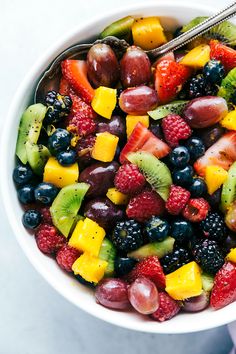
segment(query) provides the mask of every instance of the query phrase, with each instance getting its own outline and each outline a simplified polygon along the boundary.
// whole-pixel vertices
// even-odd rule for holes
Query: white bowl
[[[0,178],[2,197],[11,227],[20,245],[32,264],[38,271],[60,294],[80,308],[96,317],[116,325],[130,329],[146,332],[159,333],[184,333],[210,329],[236,320],[236,302],[218,311],[207,310],[196,314],[180,314],[171,320],[163,323],[154,322],[147,317],[132,313],[113,311],[96,304],[93,292],[80,284],[70,276],[62,271],[54,260],[42,254],[38,249],[34,238],[26,231],[21,222],[22,209],[18,201],[16,191],[11,177],[14,166],[14,157],[18,126],[21,115],[24,110],[31,101],[33,91],[38,78],[57,54],[67,47],[78,42],[85,42],[89,38],[96,36],[104,27],[113,21],[127,15],[146,16],[155,15],[160,16],[165,28],[172,29],[187,22],[196,16],[212,14],[212,9],[202,5],[170,2],[144,3],[143,5],[129,6],[94,19],[85,25],[80,26],[64,37],[41,57],[24,80],[19,88],[11,105],[9,113],[5,123],[5,128],[1,138],[1,174]]]

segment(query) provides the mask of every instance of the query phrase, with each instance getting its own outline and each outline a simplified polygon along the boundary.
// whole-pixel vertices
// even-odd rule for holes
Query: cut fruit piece
[[[122,193],[115,188],[109,188],[107,194],[106,193],[107,198],[108,198],[116,205],[126,205],[128,204],[129,196],[123,193]]]
[[[212,40],[211,42],[210,40],[210,46],[211,50],[210,55],[211,59],[218,60],[222,63],[226,71],[229,71],[236,67],[236,50],[225,45],[216,40]]]
[[[144,176],[147,181],[152,187],[165,201],[168,199],[170,187],[172,183],[172,180],[170,171],[166,165],[151,154],[147,152],[137,152],[135,153],[130,153],[128,156],[128,160],[132,163],[138,166],[139,170]]]
[[[236,130],[236,109],[233,109],[235,110],[229,112],[220,122],[221,126],[222,126],[227,129],[230,130]]]
[[[104,118],[111,119],[112,113],[115,108],[117,99],[117,90],[115,89],[110,88],[102,86],[101,86],[95,90],[95,94],[91,103],[91,105],[94,111]]]
[[[202,291],[202,287],[201,270],[197,263],[193,261],[181,267],[175,271],[167,275],[166,276],[166,291],[173,299],[178,300],[183,300],[192,297],[200,295]]]
[[[112,242],[109,239],[105,238],[104,238],[101,245],[100,251],[98,257],[100,259],[107,262],[108,263],[107,267],[105,271],[105,276],[110,277],[112,277],[114,274],[114,267],[116,255],[116,249]]]
[[[84,221],[80,220],[77,224],[73,232],[69,241],[69,245],[77,249],[82,252],[88,252],[92,255],[96,257],[98,256],[102,243],[103,240],[105,236],[105,230],[92,220],[86,217]]]
[[[48,148],[43,145],[39,144],[40,145],[34,144],[33,144],[27,141],[25,145],[27,155],[27,159],[30,166],[35,174],[40,176],[43,175],[44,167],[48,159],[51,155],[48,149]]]
[[[149,111],[148,113],[151,118],[155,120],[158,120],[163,118],[170,114],[173,114],[182,115],[184,109],[189,101],[185,100],[178,100],[176,101],[172,101],[174,102],[165,105],[159,106],[154,110],[153,111]]]
[[[209,17],[206,16],[199,16],[193,19],[188,23],[183,26],[181,30],[181,32],[185,33],[186,32],[194,27],[198,25],[204,21]]]
[[[232,248],[229,253],[228,253],[226,257],[226,261],[230,261],[231,262],[236,263],[236,248]]]
[[[96,137],[95,143],[92,150],[91,157],[99,161],[105,162],[109,162],[113,161],[116,151],[119,139],[119,137],[108,132],[104,132],[102,133],[98,133]]]
[[[58,188],[62,188],[68,185],[73,184],[77,182],[79,177],[79,168],[78,163],[75,163],[69,166],[63,166],[59,163],[55,157],[49,157],[44,169],[44,174],[43,181],[46,182],[51,183],[58,187]]]
[[[226,212],[230,205],[236,198],[236,162],[234,162],[230,168],[228,172],[228,176],[226,180],[223,185],[221,196],[221,204],[220,206],[222,211],[225,212]]]
[[[127,115],[126,118],[126,126],[127,138],[129,138],[134,129],[138,122],[141,122],[147,129],[149,126],[149,117],[148,115],[140,116]]]
[[[47,108],[43,104],[38,103],[30,106],[26,109],[21,118],[16,146],[16,154],[23,164],[27,164],[27,154],[25,145],[27,141],[32,144],[37,144],[41,129],[43,120],[45,116]]]
[[[212,290],[214,283],[214,276],[206,273],[202,273],[201,275],[202,283],[202,287],[204,291],[209,292]]]
[[[148,50],[153,49],[167,42],[167,40],[165,36],[163,28],[161,25],[160,20],[156,17],[148,17],[144,18],[136,19],[132,26],[132,33],[135,46],[136,45],[140,47],[145,50]]]
[[[128,16],[114,22],[108,26],[101,32],[100,37],[100,38],[104,38],[108,36],[114,36],[119,38],[123,38],[127,36],[131,31],[131,28],[134,22],[134,18],[130,16]]]
[[[156,256],[159,258],[161,258],[170,253],[172,253],[174,245],[175,239],[171,237],[168,237],[164,240],[159,242],[155,242],[147,244],[132,252],[128,253],[128,257],[130,257],[139,260],[145,259],[147,257],[152,256]]]
[[[203,68],[206,63],[210,60],[210,49],[209,45],[203,44],[200,45],[196,47],[186,54],[180,62],[180,64],[185,65],[194,69],[199,69]]]
[[[231,70],[223,80],[222,79],[221,85],[218,92],[218,96],[219,96],[223,97],[228,103],[230,101],[232,96],[235,92],[236,88],[236,66],[235,68]]]
[[[105,271],[108,265],[108,263],[98,258],[93,256],[90,253],[86,252],[80,256],[72,265],[72,269],[75,275],[79,275],[85,280],[88,282],[94,283],[98,283],[104,276]]]
[[[205,181],[207,185],[208,191],[208,192],[211,196],[215,191],[221,187],[221,186],[226,180],[228,176],[228,173],[223,168],[218,166],[213,165],[211,166],[207,166],[206,168],[205,177]]]
[[[230,131],[222,136],[222,137],[207,150],[204,155],[195,162],[194,167],[195,170],[198,175],[203,176],[205,175],[206,167],[211,165],[215,165],[221,167],[226,170],[228,170],[232,164],[236,159],[236,132]]]
[[[64,236],[68,237],[72,226],[77,215],[84,197],[88,190],[91,185],[84,183],[75,183],[62,188],[54,200],[50,209],[51,214],[53,223]]]

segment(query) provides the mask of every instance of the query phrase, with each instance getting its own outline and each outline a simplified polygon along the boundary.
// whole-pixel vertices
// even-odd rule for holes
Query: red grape
[[[224,134],[225,130],[223,127],[218,124],[215,125],[204,129],[199,130],[196,134],[200,137],[204,144],[206,149],[207,149],[211,146],[218,140],[219,140],[222,135]]]
[[[209,293],[208,293],[204,291],[198,296],[197,296],[187,299],[183,301],[183,309],[188,312],[196,312],[204,310],[209,304]]]
[[[156,91],[151,88],[143,85],[138,87],[133,88],[129,88],[123,91],[120,96],[119,101],[120,108],[125,112],[132,115],[143,115],[147,113],[149,111],[155,109],[158,103],[158,100]]]
[[[158,309],[159,305],[159,298],[158,291],[154,283],[150,280],[144,277],[139,277],[131,284],[128,290],[128,297],[131,304],[135,309],[137,311],[142,314],[150,314],[154,312]]]
[[[127,286],[126,282],[120,279],[112,278],[108,278],[110,279],[105,279],[103,280],[97,285],[95,293],[95,297],[97,302],[106,307],[119,310],[128,309],[130,305],[128,298]]]
[[[126,132],[125,119],[118,115],[114,115],[110,120],[106,119],[99,119],[97,127],[97,132],[100,133],[107,131],[114,135],[118,136],[121,140],[125,138],[126,134]]]

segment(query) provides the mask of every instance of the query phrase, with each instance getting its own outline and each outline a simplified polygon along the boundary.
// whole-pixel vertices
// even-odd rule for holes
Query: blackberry
[[[143,241],[142,233],[141,230],[141,226],[139,223],[132,219],[125,221],[121,221],[117,223],[113,231],[112,237],[112,241],[119,251],[128,252],[134,250],[138,248],[142,245]]]
[[[168,274],[176,270],[182,266],[188,263],[192,260],[192,257],[189,251],[185,248],[176,245],[174,250],[172,253],[168,254],[162,258],[160,260],[163,270],[165,274]]]
[[[189,85],[189,96],[191,99],[204,96],[212,95],[214,96],[215,95],[217,91],[217,87],[216,86],[209,83],[206,80],[202,75],[197,75],[197,77],[194,77],[190,80]]]
[[[71,107],[72,105],[72,101],[70,97],[61,95],[55,91],[49,91],[45,97],[45,103],[48,107],[47,112],[44,119],[44,123],[49,124],[60,122],[61,118],[67,117],[70,112]]]
[[[221,241],[225,239],[227,235],[227,229],[225,225],[224,219],[219,213],[215,212],[209,212],[205,220],[204,220],[200,223],[200,227],[203,232],[204,236],[210,240]]]
[[[196,262],[201,266],[202,270],[208,273],[212,274],[216,274],[219,269],[223,266],[224,262],[224,257],[216,241],[207,239],[204,240],[199,242],[194,245],[193,250],[193,255]]]

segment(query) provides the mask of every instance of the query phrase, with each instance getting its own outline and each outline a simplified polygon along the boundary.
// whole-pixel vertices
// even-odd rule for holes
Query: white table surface
[[[188,335],[158,335],[137,333],[112,326],[94,318],[78,309],[68,302],[53,290],[35,270],[26,258],[16,241],[8,225],[2,205],[0,203],[0,229],[1,233],[0,262],[0,354],[62,354],[66,353],[95,354],[122,354],[170,353],[181,354],[187,353],[196,354],[224,354],[228,352],[232,344],[226,327]],[[4,120],[14,92],[28,70],[40,54],[59,38],[60,34],[91,16],[91,10],[94,14],[126,4],[127,0],[112,1],[106,0],[42,0],[38,1],[28,0],[0,0],[0,120],[1,128],[4,124]],[[210,4],[215,5],[225,4],[225,0],[205,0]],[[146,0],[128,0],[129,3],[140,3]]]

